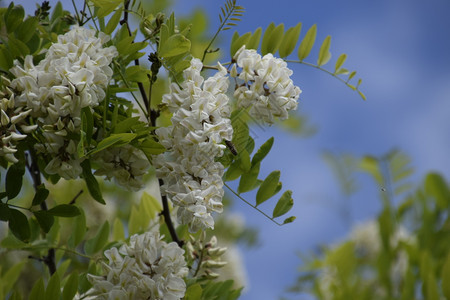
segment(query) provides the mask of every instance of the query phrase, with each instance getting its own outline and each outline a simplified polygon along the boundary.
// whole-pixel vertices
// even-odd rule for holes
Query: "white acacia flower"
[[[270,124],[274,123],[274,118],[278,118],[282,120],[288,119],[288,112],[297,108],[297,101],[301,92],[300,88],[294,85],[290,77],[294,73],[287,66],[286,62],[279,58],[276,58],[270,53],[262,57],[253,49],[247,50],[244,45],[234,56],[236,63],[232,68],[232,75],[244,81],[244,84],[237,86],[234,95],[237,100],[238,107],[245,108],[249,108],[249,114],[257,120],[262,120]],[[241,69],[239,74],[237,67]]]
[[[174,205],[178,207],[177,214],[178,221],[183,224],[188,224],[191,231],[215,227],[212,212],[222,212],[223,183],[222,178],[224,167],[214,159],[223,155],[223,140],[231,140],[233,131],[231,126],[229,100],[226,94],[229,82],[226,69],[219,64],[218,67],[219,71],[209,78],[205,79],[200,75],[203,65],[199,59],[192,59],[190,67],[184,71],[184,81],[180,86],[172,84],[169,93],[163,96],[163,101],[172,113],[172,125],[165,128],[158,128],[156,132],[162,145],[168,150],[164,153],[153,157],[153,164],[156,169],[157,176],[163,180],[164,184],[161,188],[163,194],[168,196]]]
[[[10,83],[16,94],[15,107],[21,107],[30,112],[31,116],[37,119],[37,123],[44,129],[43,135],[46,139],[43,143],[36,145],[36,149],[52,156],[46,170],[49,174],[58,174],[67,179],[76,178],[81,174],[80,159],[72,144],[77,141],[73,137],[79,135],[81,123],[81,110],[87,107],[91,110],[105,98],[105,90],[113,73],[109,66],[112,60],[118,53],[114,46],[103,48],[109,37],[100,32],[97,38],[95,30],[75,26],[72,30],[63,35],[58,36],[58,41],[50,46],[44,58],[35,66],[33,62],[33,57],[29,55],[25,57],[23,66],[16,60],[15,65],[10,71],[16,78]],[[70,132],[75,133],[70,142],[66,141]]]
[[[103,264],[104,276],[97,276],[89,274],[88,278],[93,285],[93,287],[89,294],[96,296],[96,299],[140,299],[144,300],[151,299],[179,299],[183,298],[186,290],[186,285],[183,279],[188,273],[184,256],[184,250],[179,247],[175,242],[167,243],[163,241],[158,231],[153,230],[140,235],[133,235],[130,239],[129,243],[124,245],[118,249],[114,247],[104,252],[108,262]]]

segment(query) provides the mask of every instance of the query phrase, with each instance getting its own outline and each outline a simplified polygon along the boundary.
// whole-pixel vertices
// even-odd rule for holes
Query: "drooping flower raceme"
[[[274,122],[274,118],[277,117],[281,120],[288,119],[288,111],[297,109],[297,101],[301,92],[300,88],[294,85],[290,77],[293,73],[287,66],[286,62],[279,58],[275,58],[271,53],[267,54],[262,57],[254,50],[247,50],[244,45],[235,55],[233,58],[236,62],[231,71],[231,76],[237,77],[245,82],[241,85],[238,85],[234,93],[238,106],[242,108],[249,108],[249,114],[257,121],[261,120],[271,124]],[[237,67],[241,68],[239,74]]]
[[[104,276],[97,276],[89,274],[88,278],[93,285],[93,289],[88,294],[96,296],[96,299],[135,299],[139,300],[156,299],[179,299],[183,298],[186,290],[186,285],[183,279],[187,274],[188,270],[184,256],[184,250],[178,246],[175,242],[167,243],[163,241],[157,230],[153,230],[140,235],[133,235],[128,244],[122,246],[118,249],[114,247],[104,252],[109,262],[103,264]]]
[[[191,231],[208,228],[213,228],[214,222],[211,212],[223,212],[222,198],[224,194],[222,177],[224,169],[223,165],[214,159],[223,155],[224,146],[221,142],[232,139],[232,128],[230,118],[229,98],[225,94],[228,88],[227,70],[219,64],[217,73],[205,80],[200,73],[203,66],[200,60],[192,59],[190,67],[184,71],[184,81],[180,86],[172,84],[169,93],[163,96],[163,101],[173,114],[171,126],[157,129],[156,132],[162,145],[168,150],[164,153],[154,157],[153,164],[156,169],[156,175],[163,180],[162,193],[170,198],[178,209],[177,214],[179,223],[189,224]]]
[[[43,128],[44,141],[36,146],[38,151],[48,154],[52,157],[45,170],[48,174],[58,174],[66,179],[77,178],[82,171],[80,165],[82,160],[78,157],[76,149],[77,141],[68,136],[78,136],[80,132],[82,108],[87,108],[91,110],[105,98],[105,90],[111,78],[113,72],[109,65],[114,57],[118,54],[114,46],[103,48],[103,44],[108,41],[109,37],[100,32],[97,38],[96,31],[80,27],[75,27],[65,34],[58,36],[58,42],[51,45],[44,58],[35,66],[31,54],[25,58],[23,66],[16,60],[11,72],[16,78],[10,83],[16,94],[15,106],[24,108],[31,111],[30,115],[37,119],[38,124]]]

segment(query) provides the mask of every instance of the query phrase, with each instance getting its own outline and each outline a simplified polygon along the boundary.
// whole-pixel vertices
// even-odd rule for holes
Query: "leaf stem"
[[[255,209],[263,215],[274,223],[278,225],[278,226],[282,226],[283,225],[279,223],[272,218],[264,212],[246,200],[233,190],[230,186],[225,183],[224,182],[224,186],[228,188],[231,192],[241,200],[250,206]]]

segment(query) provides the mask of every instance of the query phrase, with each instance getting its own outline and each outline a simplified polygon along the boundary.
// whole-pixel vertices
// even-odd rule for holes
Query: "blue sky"
[[[266,28],[270,22],[284,23],[287,28],[303,22],[302,37],[311,24],[317,24],[319,43],[328,35],[332,36],[331,50],[332,56],[331,67],[341,52],[348,55],[345,66],[358,72],[363,81],[361,88],[367,96],[367,101],[361,100],[358,95],[330,76],[307,66],[291,65],[294,72],[293,80],[302,90],[299,109],[318,129],[317,134],[305,140],[273,128],[255,130],[256,144],[261,144],[271,136],[275,136],[275,144],[261,171],[262,177],[276,169],[282,170],[283,187],[293,190],[295,203],[292,213],[298,217],[295,223],[282,227],[277,226],[243,203],[236,201],[234,210],[244,215],[248,225],[260,227],[261,247],[256,249],[242,249],[248,273],[249,285],[243,299],[275,299],[282,295],[284,289],[294,281],[300,261],[296,252],[310,253],[318,244],[329,243],[345,236],[351,225],[373,217],[379,210],[378,188],[365,184],[359,193],[344,204],[335,179],[321,157],[324,150],[341,153],[381,155],[395,147],[405,151],[411,156],[418,181],[427,171],[436,170],[450,177],[450,138],[449,134],[450,90],[450,2],[446,0],[421,1],[417,0],[342,1],[328,0],[307,1],[269,0],[243,0],[238,2],[247,9],[243,20],[236,29],[242,34],[260,27]],[[175,13],[181,15],[197,7],[203,7],[211,16],[211,32],[217,27],[219,10],[224,1],[212,0],[192,0],[177,2]],[[347,205],[351,218],[343,219],[339,212],[342,205]],[[28,4],[33,1],[16,1]],[[318,45],[312,51],[318,53]]]

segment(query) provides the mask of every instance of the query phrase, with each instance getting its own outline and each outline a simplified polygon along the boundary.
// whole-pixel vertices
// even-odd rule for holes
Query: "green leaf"
[[[125,231],[122,222],[119,218],[115,218],[113,225],[113,240],[116,241],[121,241],[125,240]]]
[[[87,158],[81,164],[83,171],[82,173],[89,191],[89,192],[94,199],[98,202],[102,204],[106,204],[102,196],[102,194],[98,183],[95,177],[92,173],[90,162]]]
[[[24,43],[27,43],[32,37],[34,33],[35,35],[35,30],[33,29],[37,28],[39,21],[37,17],[28,17],[24,22],[20,24],[16,32],[15,31],[16,35],[17,39],[18,39]]]
[[[54,273],[51,277],[47,285],[47,287],[45,293],[45,299],[59,299],[61,292],[61,288],[60,279],[58,273]]]
[[[292,191],[288,190],[287,192],[286,190],[278,201],[273,211],[273,218],[275,218],[283,215],[287,213],[293,206],[294,202],[292,198]]]
[[[165,152],[166,150],[164,146],[154,140],[154,139],[150,137],[145,139],[140,143],[139,142],[138,148],[142,150],[147,157]]]
[[[242,120],[240,115],[238,115],[231,119],[233,130],[233,135],[232,142],[234,145],[238,153],[239,153],[245,149],[248,143],[249,137],[249,128],[247,123],[243,120]]]
[[[376,182],[381,187],[384,183],[383,177],[380,168],[379,164],[377,159],[371,156],[364,156],[360,163],[360,168],[373,176]]]
[[[165,58],[171,57],[185,53],[189,51],[191,47],[191,43],[189,39],[188,39],[184,36],[180,34],[174,34],[168,38],[160,48],[158,55]]]
[[[274,141],[274,137],[270,137],[264,144],[263,143],[253,157],[252,160],[252,165],[254,165],[258,164],[264,159],[271,149],[273,145]]]
[[[87,230],[86,225],[86,220],[84,212],[81,210],[79,215],[72,220],[73,225],[70,237],[68,241],[68,243],[71,248],[75,248],[83,239],[85,235]]]
[[[309,54],[315,42],[317,31],[317,27],[315,23],[307,32],[302,41],[299,47],[298,52],[298,57],[300,61],[303,61]]]
[[[262,28],[260,27],[255,30],[250,39],[246,42],[246,49],[258,49],[261,37],[262,32]]]
[[[103,18],[105,17],[115,10],[123,1],[121,0],[92,0],[93,4],[97,7],[99,8],[97,12],[97,17],[99,18]]]
[[[45,233],[48,233],[50,230],[54,222],[54,216],[50,214],[46,211],[40,210],[42,211],[37,211],[33,212],[34,215],[40,226]]]
[[[29,295],[29,300],[40,300],[45,299],[45,289],[44,282],[42,277],[40,277],[35,283]]]
[[[363,100],[366,100],[366,98],[365,94],[358,90],[358,93]]]
[[[121,133],[126,133],[130,131],[132,127],[139,123],[139,117],[129,117],[131,118],[127,118],[120,122],[115,125],[113,131],[114,134]]]
[[[116,10],[116,11],[111,17],[106,26],[104,30],[104,33],[108,35],[111,35],[112,33],[116,28],[120,21],[122,16],[123,9],[122,7]]]
[[[62,204],[54,207],[49,210],[48,209],[48,213],[54,216],[65,217],[74,217],[80,215],[80,211],[78,207],[74,205],[66,204]]]
[[[118,146],[122,145],[127,144],[135,138],[137,137],[137,134],[133,133],[121,133],[117,134],[112,134],[108,137],[99,142],[96,148],[88,153],[90,155],[96,153],[113,146]]]
[[[283,222],[283,226],[284,224],[293,223],[291,222],[295,221],[296,217],[294,216],[293,216],[286,218]]]
[[[248,32],[243,35],[236,38],[231,45],[230,50],[231,57],[233,57],[236,53],[242,46],[247,44],[250,40],[252,36],[252,32]]]
[[[8,223],[9,221],[9,227],[12,233],[20,240],[26,242],[29,240],[31,232],[27,217],[21,212],[19,210],[13,209],[10,208],[9,210],[10,216]]]
[[[46,200],[49,194],[49,191],[45,188],[44,184],[42,184],[38,186],[36,192],[32,201],[32,206],[39,205],[44,201]]]
[[[257,206],[264,202],[273,196],[276,192],[280,177],[280,171],[273,171],[265,178],[260,187],[258,190],[256,197],[256,204]]]
[[[199,283],[195,283],[195,284],[188,286],[187,290],[186,288],[185,299],[188,300],[193,300],[202,299],[202,294],[203,290],[200,284]]]
[[[270,39],[272,33],[275,28],[275,24],[273,22],[269,24],[264,33],[261,45],[261,54],[263,54],[269,53],[266,50],[268,46]]]
[[[263,43],[261,47],[261,53],[264,55],[268,53],[270,53],[275,54],[284,38],[284,24],[280,24],[275,28],[273,29],[266,43],[264,48],[263,49],[265,34],[263,38]]]
[[[439,174],[435,173],[430,173],[426,175],[425,184],[425,189],[426,193],[431,195],[435,199],[437,204],[439,208],[443,209],[447,208],[450,202],[450,191],[446,183],[444,178]]]
[[[252,190],[257,187],[257,178],[259,174],[260,169],[260,165],[259,163],[257,164],[252,166],[250,170],[241,176],[238,188],[238,193],[243,193]]]
[[[294,27],[289,28],[286,32],[282,41],[279,47],[279,54],[281,58],[287,57],[289,55],[293,52],[298,41],[301,30],[302,23],[300,22]]]
[[[64,287],[62,295],[63,300],[72,300],[77,292],[78,288],[78,274],[76,271],[72,271],[72,272],[64,285]]]
[[[12,199],[16,197],[19,193],[22,187],[23,176],[25,172],[25,168],[23,164],[19,163],[17,163],[10,166],[7,172],[6,177],[5,189],[8,196],[8,199]]]
[[[102,249],[106,244],[108,242],[109,232],[109,225],[108,221],[105,221],[105,223],[99,229],[97,233],[93,238],[86,241],[84,248],[87,255],[91,255],[96,253]]]
[[[93,134],[94,126],[94,121],[91,109],[90,107],[86,107],[82,109],[82,120],[83,130],[86,134],[86,140],[89,146]]]
[[[145,67],[140,65],[130,66],[125,70],[125,78],[130,82],[148,82],[148,79],[149,81],[148,75],[150,75],[151,71]]]
[[[235,160],[228,168],[225,174],[224,175],[224,180],[227,181],[232,181],[240,177],[243,172],[241,167],[240,166],[240,160],[238,159],[239,160]]]
[[[329,34],[324,40],[321,46],[318,59],[317,62],[318,66],[321,66],[327,63],[331,58],[331,54],[329,50],[331,42],[331,37]]]
[[[449,283],[450,281],[450,253],[448,253],[447,257],[443,265],[441,273],[442,283]],[[442,291],[447,300],[450,300],[450,285],[448,284],[442,284]]]
[[[20,25],[23,21],[25,14],[24,8],[20,5],[15,5],[11,3],[4,17],[5,18],[5,22],[6,28],[8,33],[12,33],[16,31],[16,30]]]
[[[10,217],[10,213],[9,206],[6,204],[0,201],[0,220],[3,221],[8,221]]]
[[[335,69],[334,73],[337,74],[340,69],[341,71],[341,68],[345,61],[347,57],[347,55],[345,54],[341,54],[338,58],[335,65]]]
[[[16,57],[23,57],[31,53],[28,47],[25,43],[20,40],[13,37],[14,36],[9,36],[8,39],[8,46],[10,49],[12,54]]]
[[[3,288],[3,295],[7,295],[12,289],[13,287],[20,275],[22,270],[26,263],[26,261],[21,261],[23,262],[18,263],[13,266],[1,276]]]
[[[240,150],[239,155],[240,167],[244,173],[248,172],[250,170],[251,166],[250,156],[247,150],[245,149],[241,151]]]

